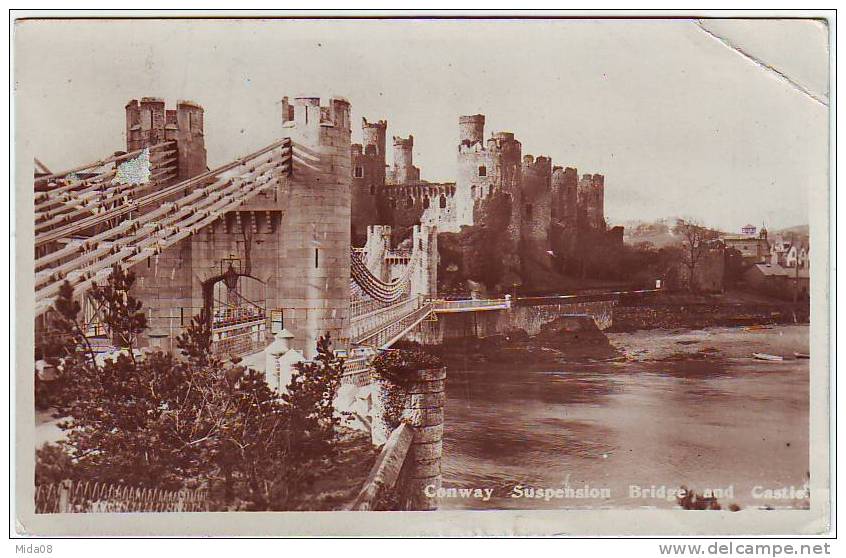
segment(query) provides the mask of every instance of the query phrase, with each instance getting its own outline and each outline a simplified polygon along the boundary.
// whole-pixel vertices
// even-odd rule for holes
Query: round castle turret
[[[376,154],[380,155],[385,158],[387,120],[381,120],[375,122],[369,123],[366,118],[362,118],[362,144],[365,149],[369,146],[375,146],[376,150]]]
[[[470,145],[482,142],[484,136],[485,116],[480,113],[475,115],[459,116],[459,143]]]
[[[599,230],[605,230],[604,209],[604,176],[600,174],[584,174],[579,181],[577,193],[578,199],[579,212],[586,221],[585,225],[592,229]]]
[[[413,166],[413,154],[414,138],[410,134],[407,139],[397,136],[393,136],[393,169],[391,179],[392,184],[405,184],[419,181],[419,169]]]

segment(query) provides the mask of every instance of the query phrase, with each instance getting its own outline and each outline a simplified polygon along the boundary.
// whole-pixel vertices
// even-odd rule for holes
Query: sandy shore
[[[610,342],[627,361],[653,361],[691,359],[729,358],[749,358],[754,351],[782,356],[786,359],[793,359],[793,352],[807,353],[809,344],[809,325],[778,325],[764,329],[733,327],[719,327],[690,330],[643,330],[627,333],[607,333]]]

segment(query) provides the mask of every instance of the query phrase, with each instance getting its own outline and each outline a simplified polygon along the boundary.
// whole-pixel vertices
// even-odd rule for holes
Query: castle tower
[[[386,138],[387,120],[380,120],[377,122],[369,123],[366,118],[362,118],[362,135],[363,139],[362,143],[366,153],[368,146],[374,146],[376,150],[376,155],[381,157],[381,159],[384,163],[386,154]]]
[[[548,249],[548,240],[551,221],[552,191],[551,184],[552,170],[551,159],[543,156],[535,158],[530,155],[524,155],[521,172],[522,186],[522,239],[541,259]]]
[[[483,142],[485,121],[485,116],[481,114],[475,115],[459,116],[459,143],[465,145],[470,145]]]
[[[351,215],[352,241],[355,246],[360,246],[366,241],[367,227],[379,222],[378,207],[378,198],[384,189],[386,173],[386,137],[387,121],[368,122],[366,118],[362,118],[362,130],[363,144],[353,144],[351,149],[352,185],[352,211]]]
[[[576,227],[577,209],[577,205],[578,173],[577,169],[570,167],[565,168],[559,167],[554,167],[551,180],[552,196],[552,204],[551,213],[553,220],[561,222],[565,226],[571,227]]]
[[[586,174],[581,177],[578,184],[577,193],[579,213],[580,218],[583,222],[584,226],[592,230],[600,230],[604,231],[606,227],[604,216],[604,176],[599,174]]]
[[[570,167],[565,168],[555,167],[552,174],[551,183],[552,194],[551,213],[550,242],[551,248],[559,264],[559,270],[574,257],[577,243],[578,217],[578,183],[579,179],[577,169]]]
[[[285,206],[283,218],[277,231],[280,254],[279,267],[274,271],[279,278],[278,292],[274,294],[285,315],[285,326],[294,336],[294,346],[302,349],[307,359],[315,356],[317,337],[330,333],[336,349],[345,348],[349,342],[351,190],[351,149],[350,104],[342,98],[332,98],[323,106],[319,97],[299,97],[289,103],[287,97],[282,100],[283,135],[291,138],[293,143],[293,169],[281,197]]]
[[[506,271],[502,280],[509,284],[519,271],[519,247],[521,235],[522,209],[521,172],[522,147],[512,132],[496,132],[485,142],[483,138],[485,119],[484,115],[459,116],[459,143],[457,147],[457,170],[455,192],[455,220],[458,226],[483,223],[498,235],[499,256]]]
[[[414,183],[419,181],[419,169],[413,165],[413,152],[414,138],[410,134],[407,139],[397,136],[393,136],[393,167],[390,179],[390,183],[399,185],[404,184]]]
[[[506,194],[512,197],[512,201],[520,195],[521,156],[521,145],[510,132],[497,132],[485,143],[483,139],[485,115],[459,116],[459,139],[457,161],[456,194],[456,208],[459,225],[472,225],[476,220],[475,212],[480,211],[486,202],[496,193]],[[519,238],[519,229],[514,235]]]
[[[154,145],[165,141],[165,130],[166,120],[164,100],[152,97],[143,97],[140,102],[134,99],[126,105],[126,125],[127,151],[133,151]]]

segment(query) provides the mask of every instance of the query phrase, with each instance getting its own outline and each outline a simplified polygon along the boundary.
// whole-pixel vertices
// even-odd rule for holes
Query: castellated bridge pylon
[[[414,226],[411,249],[399,254],[372,244],[370,255],[351,246],[350,104],[336,97],[322,104],[317,96],[281,100],[281,139],[211,170],[207,168],[202,106],[181,100],[175,110],[166,110],[164,100],[148,97],[126,104],[127,151],[55,174],[35,175],[34,191],[36,347],[51,335],[51,310],[63,283],[68,281],[81,305],[86,334],[108,346],[112,340],[101,319],[103,310],[90,297],[92,285],[104,283],[115,265],[131,270],[136,277],[132,295],[141,301],[148,325],[140,341],[142,347],[175,351],[175,339],[197,314],[211,321],[213,351],[240,357],[261,351],[281,332],[307,359],[314,356],[318,337],[330,333],[335,349],[346,350],[359,344],[385,349],[434,312],[502,308],[502,301],[449,304],[436,300],[437,229],[423,225]],[[351,373],[367,365],[353,357],[347,362]]]

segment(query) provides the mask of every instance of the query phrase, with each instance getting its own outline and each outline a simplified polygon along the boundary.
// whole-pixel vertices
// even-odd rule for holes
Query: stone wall
[[[565,315],[591,315],[600,330],[609,329],[613,323],[614,301],[601,301],[597,302],[567,303],[548,303],[529,306],[514,304],[510,310],[498,310],[458,313],[442,313],[437,315],[437,321],[423,322],[406,336],[407,340],[426,345],[437,345],[446,340],[468,337],[482,338],[502,334],[517,329],[522,330],[532,336],[539,334],[545,325]]]

